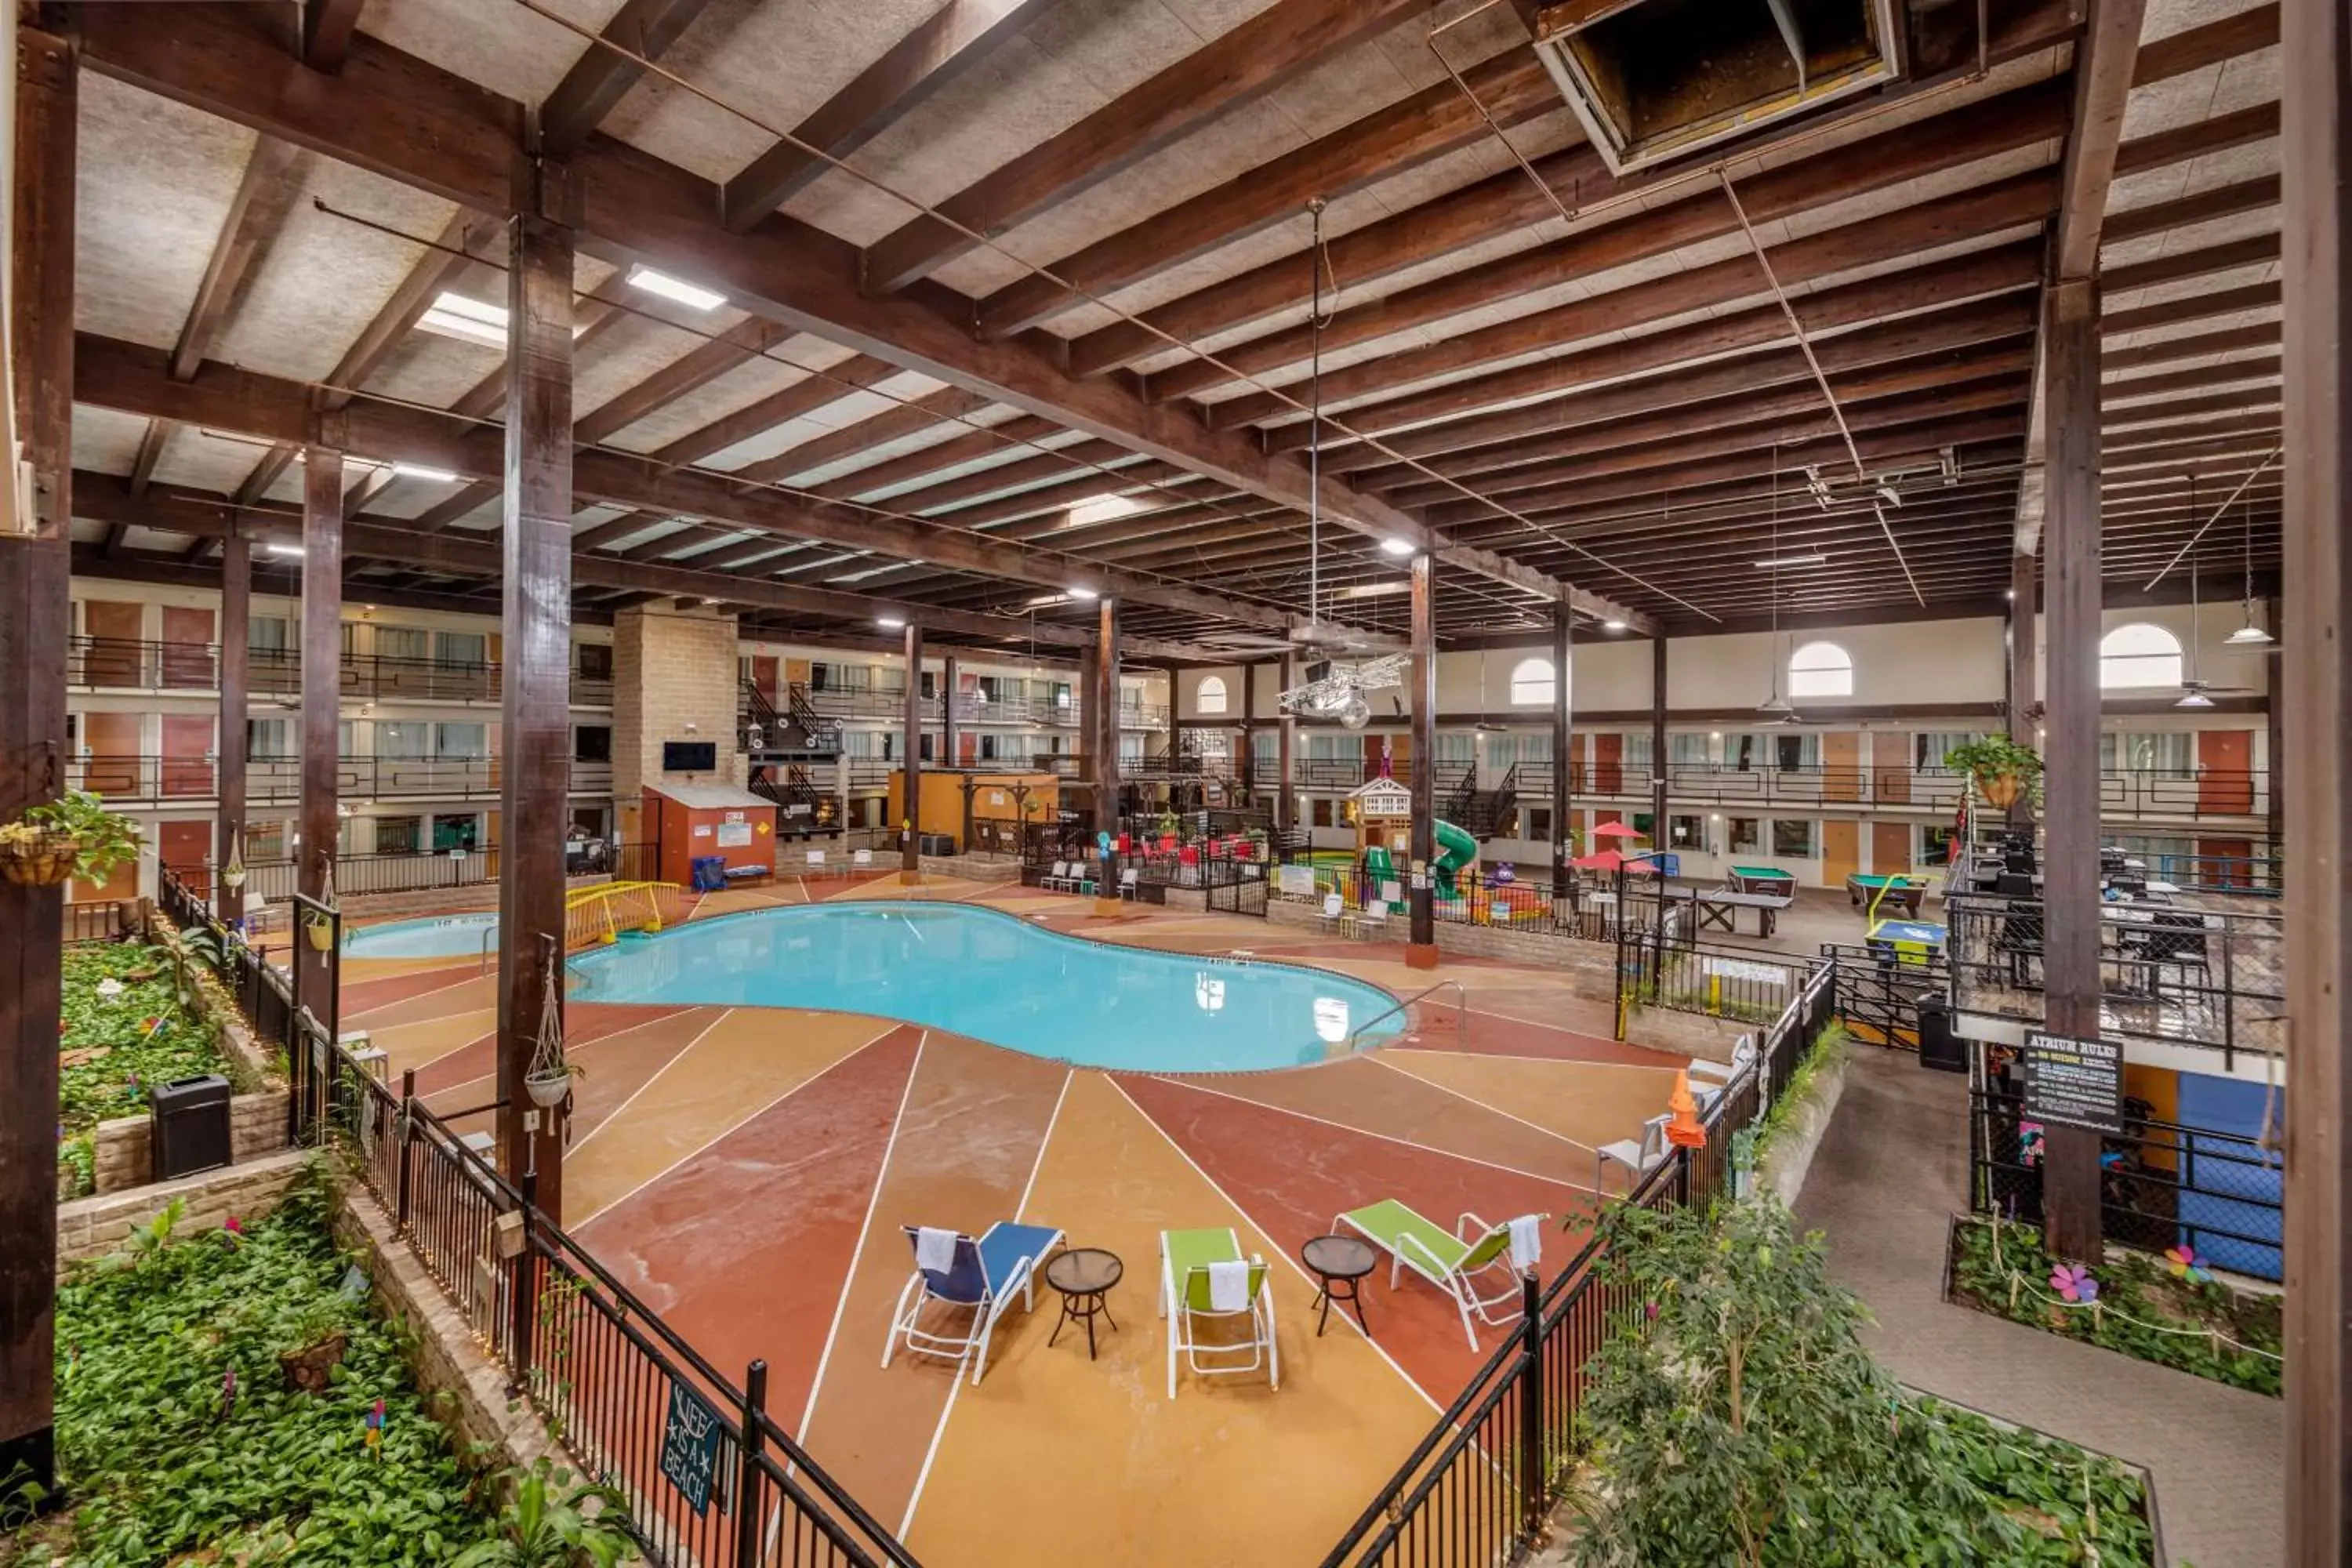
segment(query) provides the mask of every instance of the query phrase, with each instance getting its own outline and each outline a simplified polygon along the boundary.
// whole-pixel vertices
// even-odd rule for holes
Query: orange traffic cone
[[[1680,1070],[1668,1104],[1673,1116],[1665,1130],[1666,1140],[1674,1145],[1692,1149],[1704,1147],[1706,1141],[1706,1131],[1698,1119],[1696,1102],[1690,1088],[1686,1070]]]

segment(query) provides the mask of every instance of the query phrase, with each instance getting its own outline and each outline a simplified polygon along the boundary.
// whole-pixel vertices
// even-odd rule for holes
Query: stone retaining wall
[[[152,1117],[143,1115],[105,1121],[92,1130],[95,1192],[102,1195],[142,1186],[152,1181]],[[233,1096],[230,1106],[231,1165],[241,1165],[287,1149],[288,1091],[282,1088]]]
[[[70,1262],[100,1257],[119,1249],[130,1227],[148,1224],[176,1198],[187,1205],[178,1229],[184,1234],[220,1227],[232,1215],[243,1224],[268,1214],[301,1175],[309,1156],[304,1151],[288,1150],[251,1163],[226,1167],[164,1183],[81,1199],[59,1205],[58,1219],[59,1268]]]

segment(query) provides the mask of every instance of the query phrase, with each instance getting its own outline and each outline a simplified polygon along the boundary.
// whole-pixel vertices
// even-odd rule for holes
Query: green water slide
[[[1479,851],[1478,842],[1472,835],[1454,824],[1441,820],[1434,823],[1434,837],[1439,852],[1433,865],[1434,885],[1438,891],[1449,897],[1456,895],[1456,873],[1475,862]]]

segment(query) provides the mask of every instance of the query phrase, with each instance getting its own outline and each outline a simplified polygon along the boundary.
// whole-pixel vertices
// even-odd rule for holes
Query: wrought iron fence
[[[1612,1335],[1641,1331],[1643,1321],[1632,1296],[1606,1281],[1602,1247],[1596,1239],[1541,1292],[1531,1276],[1523,1281],[1523,1322],[1472,1378],[1324,1561],[1320,1568],[1503,1568],[1525,1550],[1560,1496],[1583,1441],[1580,1423],[1586,1363]],[[1655,1208],[1709,1204],[1731,1190],[1730,1134],[1753,1121],[1789,1077],[1829,1016],[1834,966],[1823,963],[1771,1024],[1758,1057],[1701,1112],[1707,1142],[1700,1151],[1675,1149],[1641,1176],[1622,1200]]]
[[[2284,919],[2275,910],[2217,908],[2202,901],[2191,904],[2102,904],[2097,912],[2102,1033],[2219,1050],[2226,1072],[2242,1050],[2277,1054],[2284,1050]],[[2044,1017],[2045,905],[2040,898],[1953,895],[1945,901],[1955,1008],[1959,1012],[2037,1024]]]
[[[2284,1160],[2281,1141],[2182,1125],[2157,1118],[2147,1102],[2126,1097],[2121,1133],[2101,1135],[2102,1235],[2110,1242],[2151,1252],[2186,1244],[2219,1267],[2264,1279],[2282,1279]],[[2042,1218],[2042,1126],[2025,1115],[2023,1096],[1995,1080],[1970,1094],[1971,1194],[1975,1209],[2039,1225]]]
[[[1619,941],[1618,989],[1621,1010],[1647,1007],[1761,1023],[1777,1018],[1793,999],[1804,994],[1811,977],[1825,966],[1825,961],[1787,955],[1762,949],[1721,947],[1684,941],[1672,928],[1664,934],[1654,931],[1628,931]]]
[[[1949,996],[1952,969],[1944,952],[1896,953],[1892,948],[1823,943],[1821,952],[1837,963],[1838,982],[1835,991],[1836,1017],[1855,1039],[1889,1047],[1916,1049],[1919,1047],[1920,1004],[1928,998]]]

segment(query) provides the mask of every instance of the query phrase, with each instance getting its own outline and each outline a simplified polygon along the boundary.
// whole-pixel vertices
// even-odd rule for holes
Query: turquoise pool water
[[[398,959],[479,955],[487,934],[494,932],[499,923],[498,914],[486,912],[389,922],[350,929],[345,935],[345,956],[367,959]]]
[[[586,952],[572,961],[574,997],[599,1002],[779,1006],[866,1013],[953,1032],[1025,1053],[1079,1065],[1139,1071],[1198,1072],[1265,1070],[1325,1060],[1355,1031],[1373,1024],[1361,1044],[1381,1043],[1402,1031],[1402,1014],[1372,1023],[1394,1005],[1387,993],[1357,981],[1309,969],[1200,958],[1073,940],[995,910],[954,904],[861,902],[762,910],[677,926],[653,938]]]

